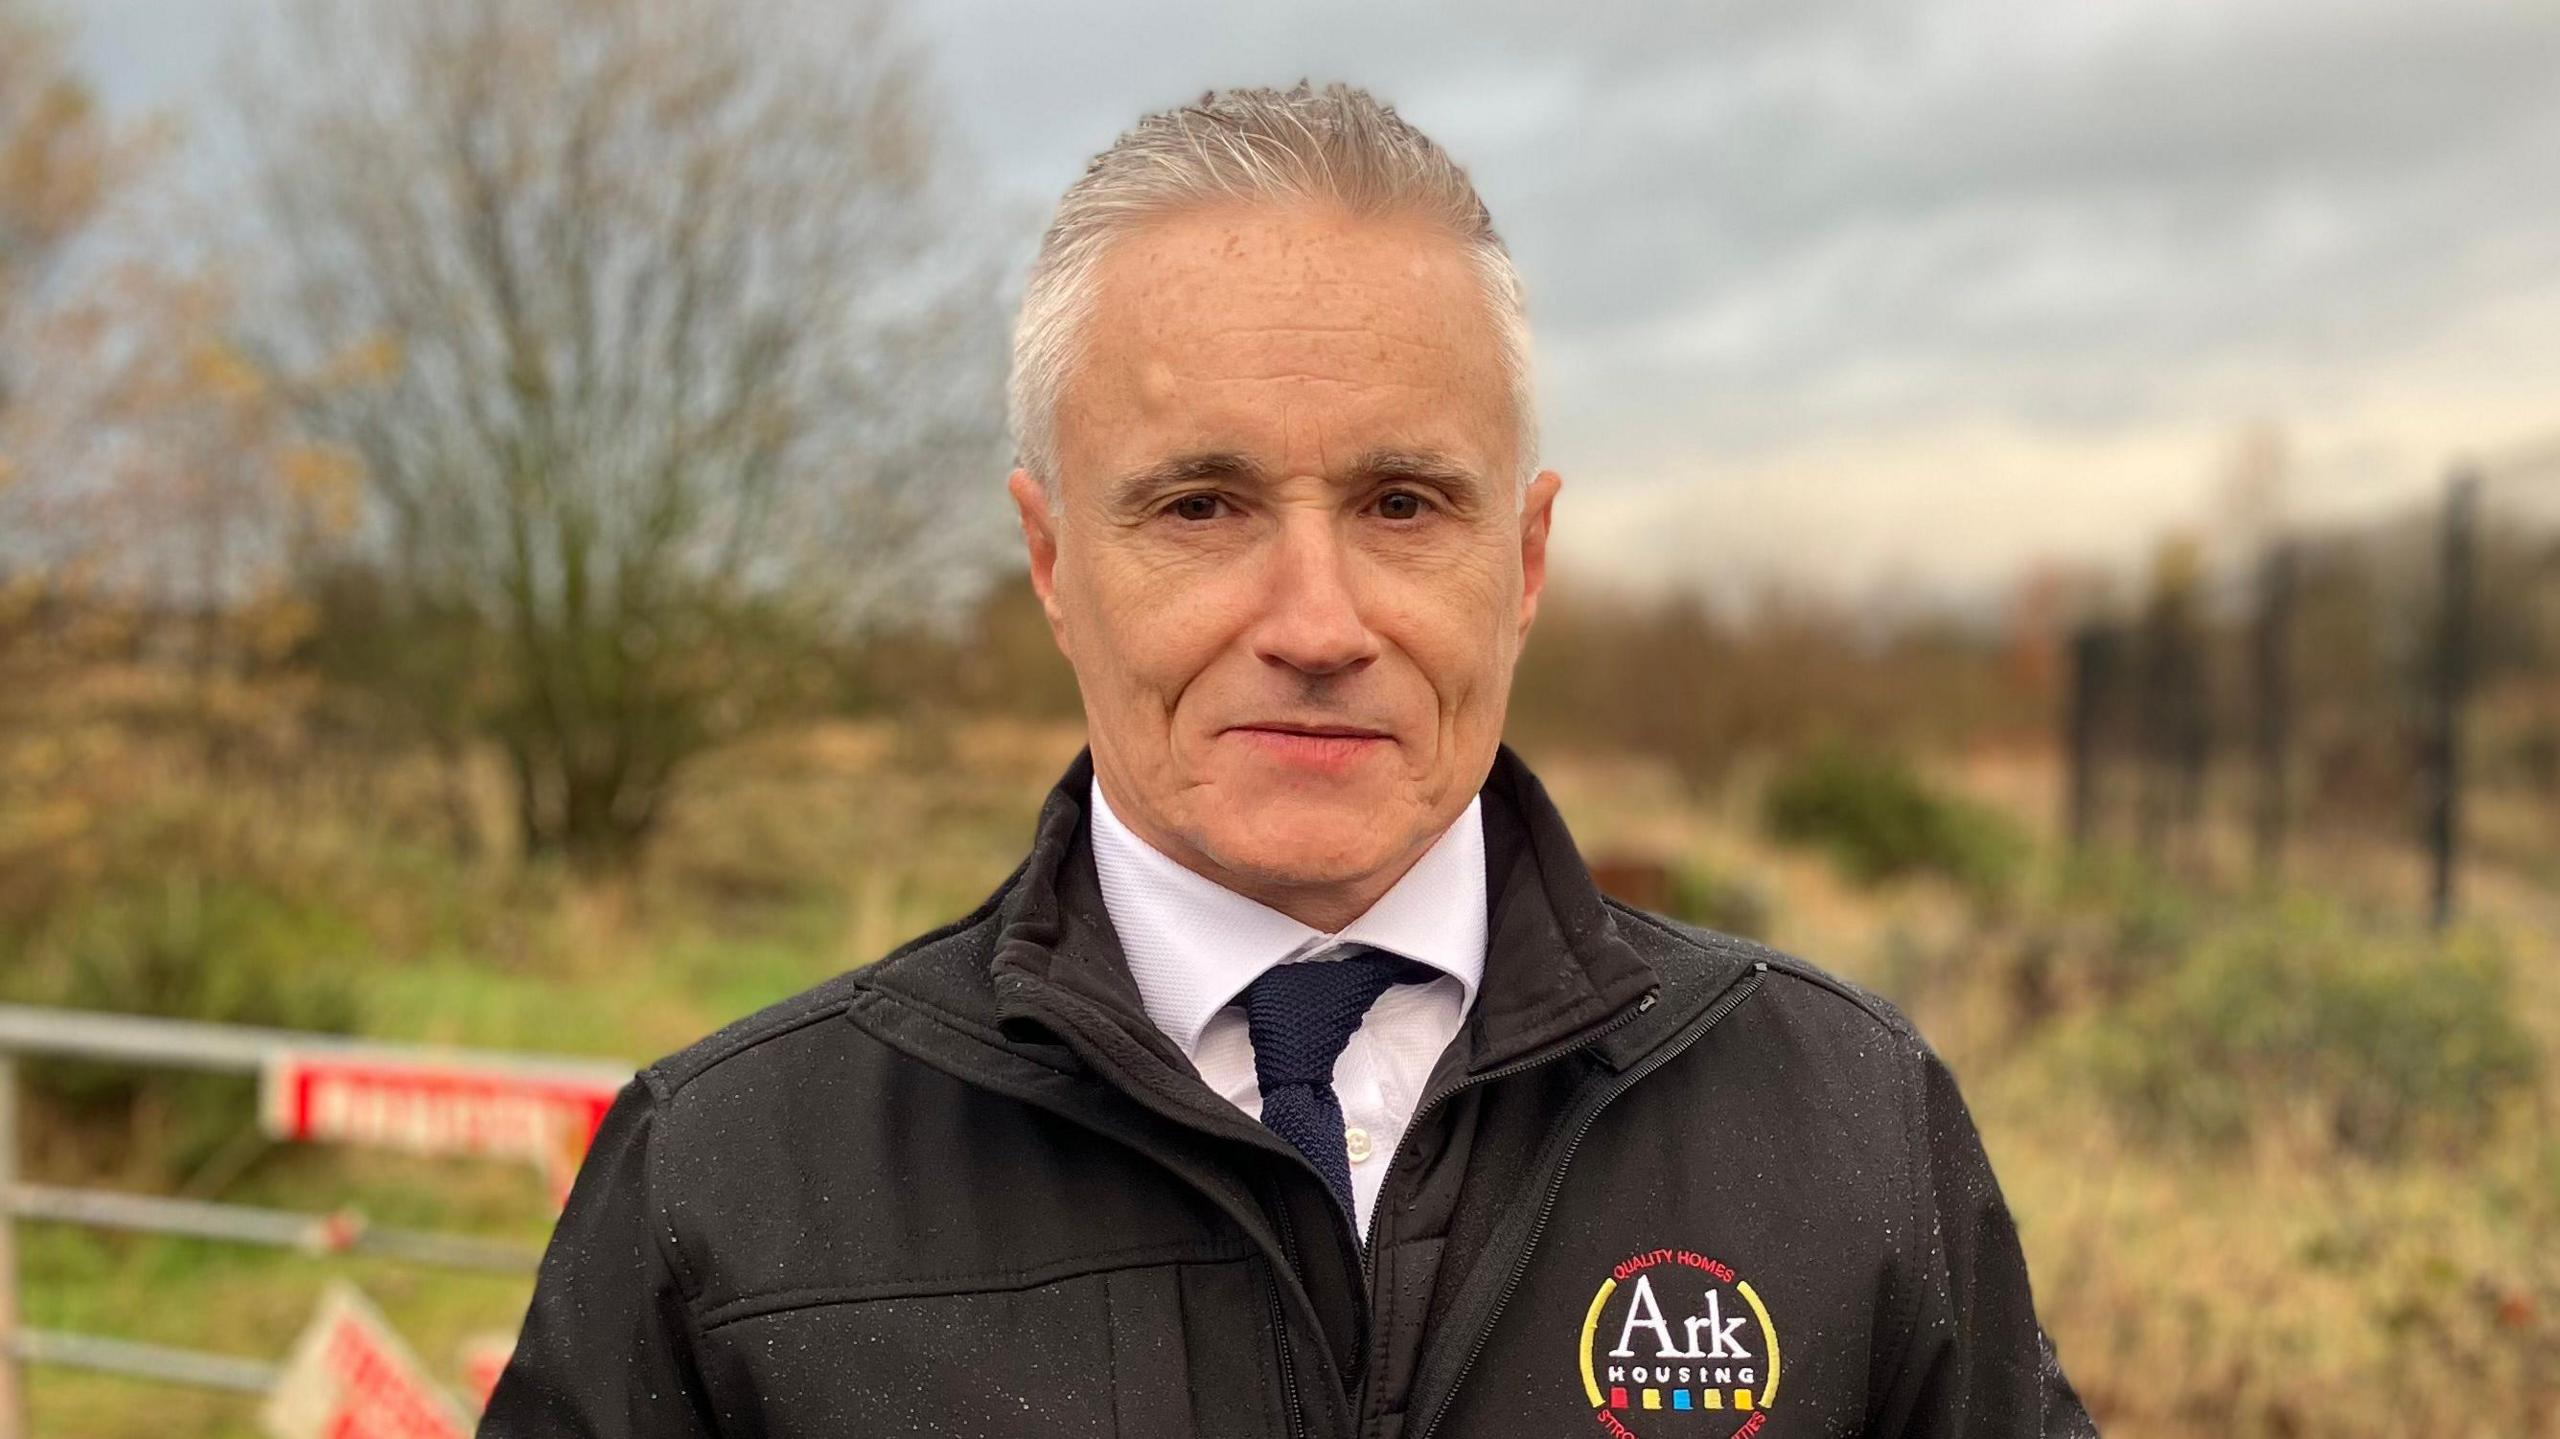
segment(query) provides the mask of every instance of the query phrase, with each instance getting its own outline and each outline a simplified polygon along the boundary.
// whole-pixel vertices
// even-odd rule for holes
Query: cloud
[[[2494,0],[2132,0],[2042,7],[2005,0],[1623,0],[1567,7],[1517,0],[1382,6],[1346,0],[1235,8],[1146,0],[1105,6],[935,0],[910,12],[937,52],[940,89],[999,194],[988,213],[1026,251],[1044,205],[1135,116],[1216,85],[1338,78],[1371,85],[1469,163],[1530,281],[1551,454],[1596,519],[1688,514],[1730,535],[1755,515],[1804,537],[1767,557],[1822,582],[1913,566],[1946,584],[1987,583],[2042,549],[2079,553],[2184,517],[2223,434],[2257,418],[2299,429],[2304,490],[2389,498],[2387,455],[2406,494],[2430,483],[2453,445],[2495,446],[2506,432],[2560,426],[2560,407],[2525,395],[2539,349],[2486,339],[2560,278],[2560,8]],[[103,0],[94,19],[145,44],[149,6]],[[1633,566],[1662,544],[1621,537],[1585,559]],[[257,0],[191,0],[190,16],[255,10]],[[1953,494],[1974,523],[1933,533]],[[168,84],[169,50],[150,40],[156,83]]]

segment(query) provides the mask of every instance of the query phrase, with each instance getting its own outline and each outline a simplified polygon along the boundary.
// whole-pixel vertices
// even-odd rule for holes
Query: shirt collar
[[[1135,834],[1112,812],[1097,778],[1090,783],[1093,859],[1108,914],[1150,1019],[1192,1058],[1209,1020],[1269,968],[1344,944],[1362,944],[1417,960],[1461,981],[1466,1006],[1472,1006],[1483,974],[1487,939],[1487,880],[1480,795],[1372,907],[1336,933],[1326,934],[1186,868]]]

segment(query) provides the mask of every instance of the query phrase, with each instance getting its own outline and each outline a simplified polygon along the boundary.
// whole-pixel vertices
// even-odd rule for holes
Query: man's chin
[[[1411,818],[1405,805],[1376,786],[1308,787],[1293,784],[1261,785],[1247,783],[1232,791],[1235,806],[1212,841],[1221,864],[1270,885],[1321,886],[1358,881],[1402,855]]]

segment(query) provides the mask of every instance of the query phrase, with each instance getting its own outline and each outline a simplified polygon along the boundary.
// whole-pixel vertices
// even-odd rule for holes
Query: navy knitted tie
[[[1260,1090],[1262,1123],[1311,1160],[1347,1213],[1355,1213],[1342,1108],[1333,1084],[1334,1065],[1374,1001],[1395,982],[1427,982],[1438,974],[1429,966],[1381,951],[1360,949],[1339,958],[1283,963],[1266,971],[1242,992]]]

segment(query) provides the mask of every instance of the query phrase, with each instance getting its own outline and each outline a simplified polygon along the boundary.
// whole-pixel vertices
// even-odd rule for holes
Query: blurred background
[[[1637,902],[1780,945],[1878,989],[1909,1010],[1959,1071],[2021,1225],[2044,1318],[2107,1433],[2560,1435],[2560,10],[2526,3],[2173,0],[2077,6],[1879,3],[1208,7],[706,0],[0,0],[0,1001],[642,1063],[970,908],[1018,859],[1041,794],[1082,741],[1075,691],[1029,595],[1002,499],[1004,327],[1048,203],[1134,117],[1221,84],[1366,83],[1468,163],[1529,280],[1557,514],[1555,580],[1519,677],[1511,723],[1609,887]],[[167,1197],[540,1244],[554,1196],[531,1167],[284,1142],[259,1128],[251,1078],[29,1058],[12,1151],[22,1186]],[[439,1380],[520,1317],[530,1275],[311,1255],[21,1215],[14,1243],[23,1324],[274,1364],[332,1277],[353,1277]],[[37,1435],[258,1434],[254,1394],[49,1363],[24,1373]]]

